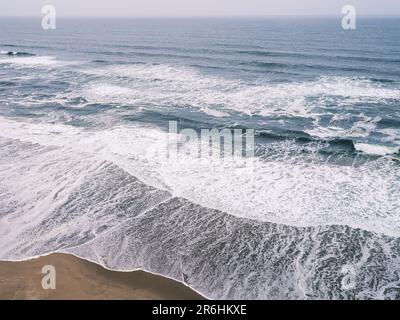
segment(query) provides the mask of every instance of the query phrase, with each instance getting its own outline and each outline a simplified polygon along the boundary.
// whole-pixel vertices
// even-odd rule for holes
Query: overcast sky
[[[355,6],[358,14],[365,15],[400,15],[400,0],[0,0],[0,16],[35,16],[40,15],[41,7],[46,4],[54,5],[59,16],[222,16],[245,15],[339,15],[343,5],[350,4]]]

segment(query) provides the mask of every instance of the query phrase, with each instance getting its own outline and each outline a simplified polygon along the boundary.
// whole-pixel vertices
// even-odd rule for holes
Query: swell
[[[375,62],[394,63],[399,63],[400,59],[388,58],[388,57],[354,56],[350,56],[330,54],[325,54],[325,55],[314,53],[308,53],[286,52],[266,51],[254,50],[242,50],[236,52],[244,55],[264,57],[284,57],[303,58],[307,58],[312,59],[319,58],[340,60],[349,61]]]
[[[361,72],[367,74],[373,73],[376,74],[380,74],[384,76],[393,75],[393,76],[397,75],[397,71],[384,70],[378,69],[374,66],[367,67],[363,66],[355,66],[347,65],[349,66],[337,65],[333,65],[310,63],[311,64],[290,62],[286,63],[275,62],[255,61],[249,61],[247,62],[241,62],[240,65],[245,66],[255,67],[264,69],[273,68],[295,70],[309,70],[330,71],[353,72]]]
[[[24,56],[26,57],[35,56],[35,54],[27,52],[13,51],[1,51],[0,53],[1,55],[16,56],[20,56],[24,57]]]
[[[1,47],[19,48],[30,49],[46,49],[49,47],[43,46],[34,45],[14,44],[10,44],[4,43],[6,44],[0,44]]]

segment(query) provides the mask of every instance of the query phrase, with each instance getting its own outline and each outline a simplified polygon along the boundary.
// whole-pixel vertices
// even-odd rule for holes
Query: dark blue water
[[[359,18],[356,31],[343,31],[340,18],[186,19],[58,19],[56,30],[42,30],[39,19],[1,18],[0,23],[0,165],[1,237],[0,258],[19,259],[56,250],[72,252],[116,269],[142,268],[181,280],[211,298],[399,298],[400,213],[399,209],[400,85],[400,18]],[[159,153],[165,146],[169,121],[177,120],[181,129],[254,129],[256,133],[256,167],[249,173],[241,164],[222,162],[204,163],[188,157],[177,163],[169,163]],[[342,267],[347,265],[357,270],[357,285],[349,291],[341,287]]]

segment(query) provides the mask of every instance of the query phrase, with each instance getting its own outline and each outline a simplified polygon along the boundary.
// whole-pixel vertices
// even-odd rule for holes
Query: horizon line
[[[319,17],[341,17],[343,14],[338,13],[334,14],[280,14],[242,15],[57,15],[58,18],[118,18],[125,19],[129,18],[140,19],[152,18],[171,19],[182,19],[205,18],[263,18],[286,17],[304,17],[308,18]],[[357,17],[400,17],[400,13],[396,13],[394,14],[357,14]],[[34,18],[43,17],[40,13],[36,15],[1,15],[0,13],[0,18]]]

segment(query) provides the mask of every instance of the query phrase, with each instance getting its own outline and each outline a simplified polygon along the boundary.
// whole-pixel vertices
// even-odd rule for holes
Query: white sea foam
[[[310,129],[306,133],[322,137],[366,137],[376,129],[377,119],[372,119],[362,114],[358,115],[359,121],[355,122],[352,128],[346,130],[333,122],[331,126],[321,125],[320,120],[321,116],[332,115],[333,120],[338,120],[337,110],[343,109],[347,115],[355,115],[352,109],[355,104],[383,103],[389,99],[400,100],[400,91],[394,88],[385,87],[378,83],[364,79],[340,77],[322,77],[314,81],[283,83],[260,82],[250,83],[241,80],[229,79],[214,76],[206,75],[193,68],[164,65],[137,64],[135,65],[113,66],[85,71],[99,75],[101,79],[94,83],[90,83],[80,92],[73,93],[86,98],[89,102],[119,104],[142,108],[156,108],[169,107],[194,108],[214,117],[224,117],[234,113],[240,113],[248,115],[302,117],[312,119],[315,127]],[[337,106],[335,110],[330,109],[332,104]]]
[[[165,145],[168,134],[155,128],[134,125],[92,130],[61,125],[17,121],[0,118],[0,240],[0,259],[19,260],[52,252],[68,252],[100,264],[110,269],[127,271],[141,268],[182,281],[212,299],[241,299],[282,298],[291,299],[343,297],[344,292],[336,287],[343,276],[340,271],[344,263],[354,265],[359,274],[356,298],[379,298],[396,297],[397,282],[396,277],[399,268],[397,239],[386,236],[400,236],[400,204],[398,196],[400,189],[400,169],[385,158],[356,167],[344,167],[302,160],[301,156],[256,162],[253,168],[245,166],[242,160],[200,159],[188,155],[173,162],[165,157]],[[370,284],[377,278],[381,279],[376,287]],[[225,214],[208,208],[222,209]],[[169,138],[182,138],[169,133]],[[349,255],[349,247],[356,252]],[[254,220],[236,219],[235,216]],[[132,177],[139,177],[145,184]]]
[[[167,134],[157,129],[137,126],[124,126],[106,130],[91,131],[60,125],[31,124],[1,119],[0,136],[17,139],[48,146],[58,146],[66,149],[62,153],[74,151],[89,154],[97,160],[106,160],[115,164],[152,186],[169,191],[172,195],[182,197],[206,207],[219,209],[232,215],[296,226],[311,226],[337,224],[379,232],[391,235],[400,235],[400,201],[398,197],[400,190],[400,171],[397,165],[386,159],[377,160],[357,167],[322,164],[315,161],[302,161],[300,156],[293,159],[284,157],[269,161],[256,160],[254,168],[246,167],[241,159],[230,160],[213,158],[209,161],[187,155],[177,161],[166,159],[165,152]]]
[[[310,135],[325,139],[328,138],[365,138],[369,136],[372,132],[376,131],[377,123],[382,119],[379,117],[372,118],[361,114],[357,116],[359,120],[353,123],[351,127],[347,129],[337,126],[332,125],[328,126],[323,126],[319,124],[319,121],[315,121],[315,125],[313,129],[309,129],[303,130]],[[342,120],[350,115],[346,114],[339,117],[334,117],[332,122],[330,123],[335,124],[335,121]]]
[[[361,151],[367,154],[383,156],[393,154],[395,154],[399,152],[399,148],[383,146],[381,145],[377,145],[362,143],[355,143],[355,149],[359,151]]]
[[[58,60],[56,57],[48,56],[33,56],[31,57],[21,57],[1,58],[0,60],[0,64],[10,64],[22,67],[58,67],[63,66],[74,63],[75,62],[70,62]]]
[[[400,89],[386,87],[379,83],[363,79],[340,77],[322,77],[313,81],[278,83],[260,81],[252,83],[237,79],[230,79],[204,74],[194,68],[165,65],[137,64],[133,65],[116,65],[91,69],[80,68],[79,72],[94,74],[99,77],[70,92],[61,94],[54,99],[48,98],[48,101],[62,104],[68,101],[83,98],[90,103],[110,104],[120,106],[130,106],[134,108],[156,110],[166,108],[188,108],[201,111],[213,117],[227,117],[234,113],[240,113],[251,116],[257,115],[268,116],[302,117],[313,123],[305,132],[311,135],[326,138],[348,137],[355,138],[367,138],[371,133],[376,132],[380,117],[371,118],[356,109],[355,104],[384,103],[400,99]],[[68,62],[49,57],[35,57],[7,58],[0,61],[30,66],[58,66]],[[26,105],[35,104],[38,97],[22,96],[20,103]],[[381,130],[387,139],[398,140],[395,136],[390,136]],[[331,116],[331,120],[328,125],[320,120]],[[353,123],[352,127],[345,126],[346,119]],[[11,99],[18,100],[18,96],[13,95]],[[78,107],[85,107],[84,103]]]
[[[400,145],[400,128],[384,128],[386,129],[381,129],[377,131],[385,136],[383,138],[383,141],[391,143],[396,143],[394,144]]]

